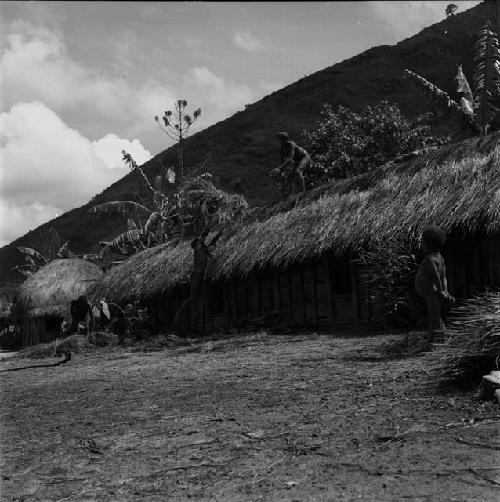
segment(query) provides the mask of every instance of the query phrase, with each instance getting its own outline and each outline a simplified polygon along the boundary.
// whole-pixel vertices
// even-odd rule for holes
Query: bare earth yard
[[[443,392],[427,383],[422,357],[386,360],[357,357],[366,355],[385,337],[337,337],[326,334],[269,335],[262,333],[156,352],[133,352],[129,349],[101,349],[90,355],[77,355],[64,366],[1,373],[1,501],[211,500],[218,501],[262,500],[401,501],[491,501],[500,500],[500,408],[492,403],[480,403],[473,392]],[[0,362],[0,369],[47,362],[43,360],[11,360]]]

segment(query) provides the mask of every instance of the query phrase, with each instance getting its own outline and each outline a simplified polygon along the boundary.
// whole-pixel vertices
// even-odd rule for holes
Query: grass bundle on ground
[[[445,384],[456,383],[466,385],[478,384],[482,376],[497,368],[500,357],[500,292],[489,292],[469,300],[461,306],[454,309],[453,316],[449,325],[445,343],[436,347],[433,353],[429,354],[431,374]]]
[[[428,332],[422,331],[412,331],[401,337],[399,337],[384,343],[378,348],[378,351],[383,354],[392,355],[413,355],[431,349],[432,345]]]
[[[90,353],[98,347],[110,345],[117,342],[117,337],[111,333],[99,332],[94,332],[87,335],[79,335],[75,334],[65,338],[58,338],[52,342],[31,346],[21,351],[21,357],[32,358],[57,357],[62,355],[69,350],[71,353]]]

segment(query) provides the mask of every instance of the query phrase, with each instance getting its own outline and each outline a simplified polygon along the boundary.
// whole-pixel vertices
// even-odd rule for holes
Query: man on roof
[[[306,188],[305,186],[304,171],[311,163],[311,158],[307,151],[300,147],[294,142],[290,140],[288,133],[280,131],[277,135],[280,145],[281,164],[270,172],[271,176],[276,177],[281,176],[285,180],[289,190],[292,194],[300,191],[305,192]]]

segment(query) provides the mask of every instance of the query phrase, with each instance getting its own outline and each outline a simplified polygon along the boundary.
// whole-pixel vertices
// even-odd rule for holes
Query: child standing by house
[[[429,324],[429,328],[433,341],[436,341],[437,336],[442,335],[445,328],[442,315],[443,302],[447,302],[454,303],[455,300],[448,291],[445,263],[441,251],[444,246],[446,239],[446,235],[440,227],[430,226],[424,229],[422,236],[422,248],[425,255],[418,269],[415,279],[415,288],[418,294],[425,299]]]
[[[210,258],[212,258],[212,252],[215,250],[216,244],[221,235],[223,230],[220,230],[210,242],[206,245],[205,240],[209,232],[208,228],[200,237],[196,237],[191,243],[193,250],[193,267],[191,273],[191,278],[190,293],[189,297],[185,299],[175,314],[174,322],[183,332],[186,329],[180,323],[181,313],[190,305],[194,305],[193,314],[193,319],[195,326],[196,324],[198,301],[203,295],[204,284],[207,267]]]

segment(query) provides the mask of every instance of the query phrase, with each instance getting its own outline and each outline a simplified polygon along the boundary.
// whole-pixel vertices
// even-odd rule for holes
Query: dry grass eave
[[[457,228],[469,233],[480,231],[495,233],[500,232],[500,132],[485,137],[474,138],[432,151],[400,164],[388,163],[375,171],[320,187],[301,196],[295,206],[295,198],[252,212],[250,219],[238,229],[222,237],[212,265],[211,278],[215,280],[237,276],[242,277],[257,269],[284,267],[332,251],[339,255],[354,253],[362,247],[381,239],[388,239],[402,234],[417,236],[427,224],[440,225],[447,232]],[[188,243],[181,243],[175,247],[164,245],[141,252],[106,274],[101,283],[92,289],[92,294],[119,302],[131,297],[144,298],[169,289],[188,280],[192,257],[192,253]]]
[[[18,301],[23,309],[29,317],[50,316],[65,316],[69,314],[70,301],[86,293],[89,287],[101,278],[103,274],[99,267],[87,261],[79,259],[58,259],[47,264],[25,281],[19,288]]]

